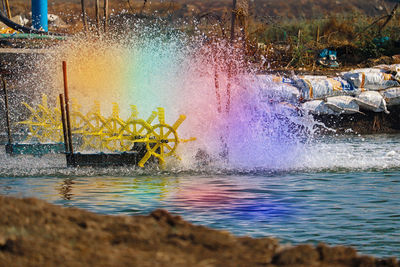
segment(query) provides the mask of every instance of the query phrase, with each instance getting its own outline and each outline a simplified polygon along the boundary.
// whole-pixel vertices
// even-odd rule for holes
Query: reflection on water
[[[264,163],[256,166],[222,162],[217,160],[211,160],[211,164],[203,166],[197,162],[190,164],[184,161],[177,165],[171,164],[165,173],[155,169],[143,169],[132,166],[121,168],[66,168],[65,155],[46,155],[40,158],[27,155],[12,157],[0,150],[0,177],[77,177],[110,176],[114,177],[155,176],[187,173],[193,175],[206,174],[210,175],[253,174],[258,175],[263,174],[268,175],[272,172],[278,173],[285,172],[330,172],[345,171],[349,172],[356,171],[377,171],[398,170],[400,166],[400,135],[371,135],[367,136],[324,136],[297,147],[295,161],[289,160],[278,151],[276,157],[279,157],[279,165],[268,158],[264,159]],[[252,161],[251,157],[243,156],[243,162]]]
[[[301,156],[287,166],[283,156],[279,167],[270,169],[264,166],[248,169],[235,166],[210,166],[206,168],[180,169],[166,171],[132,168],[66,168],[64,157],[49,155],[37,159],[30,156],[12,157],[0,152],[0,194],[24,197],[37,197],[59,205],[81,208],[104,214],[147,214],[160,207],[180,215],[185,219],[194,223],[227,230],[239,235],[264,236],[277,236],[284,242],[298,243],[311,242],[324,242],[334,245],[352,245],[363,253],[379,256],[399,256],[400,244],[400,136],[395,135],[322,137],[314,142],[305,144]]]
[[[264,236],[277,236],[284,242],[298,243],[311,242],[324,242],[334,245],[342,244],[354,246],[363,253],[379,256],[398,256],[395,251],[400,251],[400,187],[400,171],[382,172],[346,173],[296,173],[263,175],[179,175],[123,177],[70,177],[0,178],[0,195],[32,196],[65,206],[82,208],[103,214],[147,214],[157,208],[163,208],[180,215],[191,222],[227,230],[239,235]]]
[[[65,200],[71,200],[72,195],[71,190],[72,192],[72,186],[74,183],[72,178],[65,178],[63,182],[59,189],[60,194],[62,199]]]

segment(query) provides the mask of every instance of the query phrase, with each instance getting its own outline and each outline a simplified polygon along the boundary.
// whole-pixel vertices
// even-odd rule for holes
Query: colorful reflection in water
[[[306,242],[353,245],[361,252],[379,256],[397,256],[393,254],[400,249],[399,236],[396,230],[400,225],[396,219],[400,214],[398,193],[400,189],[400,174],[397,170],[380,172],[271,174],[235,175],[161,175],[128,177],[74,177],[56,178],[52,177],[18,178],[0,178],[0,195],[33,196],[53,203],[70,207],[77,207],[104,214],[126,215],[147,214],[158,208],[164,208],[194,223],[226,230],[240,235],[263,236],[276,236],[285,242],[302,243]]]

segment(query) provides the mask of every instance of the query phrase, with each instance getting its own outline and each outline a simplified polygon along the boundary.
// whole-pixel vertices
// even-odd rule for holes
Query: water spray
[[[129,152],[132,147],[143,147],[148,155],[159,160],[160,153],[170,158],[181,158],[184,166],[193,166],[198,151],[204,151],[213,164],[249,167],[289,164],[297,158],[296,146],[302,142],[292,124],[303,123],[305,128],[313,127],[302,121],[298,113],[289,111],[279,102],[279,86],[266,78],[260,80],[243,60],[243,48],[230,44],[229,40],[215,40],[211,42],[203,35],[190,36],[170,28],[165,29],[159,26],[142,25],[139,20],[131,32],[116,36],[111,32],[99,39],[96,34],[79,35],[53,47],[51,55],[43,57],[43,61],[38,62],[40,72],[39,76],[50,78],[39,81],[37,91],[43,92],[42,88],[48,88],[46,93],[50,99],[57,99],[63,80],[60,70],[51,67],[65,60],[68,65],[68,86],[71,94],[76,100],[71,99],[71,127],[76,149],[82,151],[104,151],[104,153]],[[32,116],[25,125],[32,128],[43,127],[39,132],[32,131],[30,141],[43,139],[53,128],[57,134],[58,143],[63,141],[61,123],[51,125],[51,119],[46,119],[42,122]],[[179,127],[179,136],[196,136],[196,142],[175,148],[172,141],[184,142],[174,134],[174,125]],[[38,103],[28,103],[33,110],[38,111],[39,107]],[[180,120],[182,113],[187,118],[179,125],[173,123]],[[271,99],[264,98],[267,92],[274,92]],[[52,114],[59,108],[48,106]],[[160,115],[159,106],[165,109],[164,115]],[[162,125],[169,120],[171,129]],[[57,116],[61,118],[61,112],[57,110]],[[98,103],[93,104],[93,99],[97,99]],[[137,113],[140,109],[140,119]],[[163,126],[155,127],[158,123]]]

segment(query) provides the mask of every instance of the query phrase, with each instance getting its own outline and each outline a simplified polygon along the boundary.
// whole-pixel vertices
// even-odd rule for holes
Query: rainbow
[[[147,118],[158,106],[166,109],[166,123],[173,123],[182,113],[188,117],[179,130],[180,136],[197,137],[196,144],[182,152],[192,158],[196,150],[200,148],[219,156],[222,150],[227,148],[230,152],[228,156],[232,162],[241,162],[245,159],[256,158],[254,165],[263,164],[267,159],[274,164],[281,164],[271,152],[276,153],[273,147],[281,153],[290,154],[293,150],[290,146],[283,150],[281,145],[287,142],[280,137],[272,139],[265,134],[279,131],[283,124],[270,118],[267,126],[265,117],[280,111],[278,107],[273,110],[260,101],[259,92],[260,87],[277,87],[272,82],[261,85],[257,83],[254,75],[247,71],[241,59],[240,53],[223,41],[215,42],[206,41],[200,38],[189,38],[180,34],[151,33],[151,34],[132,35],[117,39],[83,37],[73,39],[54,48],[54,53],[47,60],[47,71],[53,71],[51,86],[58,95],[62,89],[62,79],[61,68],[53,68],[61,65],[62,60],[67,61],[70,95],[77,100],[83,109],[89,109],[95,100],[100,101],[102,111],[107,110],[111,112],[112,103],[118,103],[121,108],[121,117],[129,117],[130,105],[136,105],[141,118]],[[251,164],[250,160],[246,160],[245,165]],[[284,131],[291,131],[285,125]],[[287,139],[294,138],[289,134]],[[270,126],[278,128],[271,130]]]

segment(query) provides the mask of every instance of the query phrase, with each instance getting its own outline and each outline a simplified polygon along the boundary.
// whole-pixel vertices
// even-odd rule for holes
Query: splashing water
[[[197,137],[197,141],[180,145],[179,153],[183,160],[175,166],[172,162],[164,172],[154,168],[138,168],[134,166],[117,168],[65,168],[65,155],[46,155],[40,158],[23,155],[14,158],[0,151],[1,194],[14,194],[39,197],[54,203],[83,208],[102,213],[117,214],[146,213],[155,208],[161,207],[180,214],[190,221],[230,230],[237,234],[258,236],[275,235],[288,241],[297,243],[321,241],[336,244],[357,245],[367,253],[392,256],[399,244],[393,243],[396,233],[390,222],[398,215],[396,193],[400,162],[400,141],[398,136],[379,135],[369,136],[323,136],[316,140],[312,132],[316,123],[309,115],[301,114],[289,104],[282,104],[289,98],[284,89],[267,76],[258,76],[242,59],[240,49],[233,48],[223,40],[211,41],[201,35],[190,37],[176,31],[139,25],[132,32],[116,37],[76,37],[52,49],[52,53],[41,59],[39,63],[21,83],[32,89],[30,96],[46,93],[54,103],[62,89],[61,61],[67,60],[70,96],[78,100],[84,113],[92,107],[94,100],[101,101],[101,110],[111,113],[113,101],[121,107],[121,117],[128,118],[131,104],[136,104],[141,118],[147,118],[151,112],[160,106],[166,109],[166,122],[171,125],[182,113],[188,117],[178,130],[180,138]],[[376,237],[379,231],[379,241],[377,246]]]
[[[293,109],[274,101],[267,101],[262,97],[262,93],[269,90],[280,93],[280,88],[267,78],[260,80],[245,63],[240,50],[223,40],[211,41],[202,35],[190,37],[180,32],[153,27],[144,26],[123,36],[106,38],[76,37],[54,48],[50,56],[41,61],[42,71],[55,78],[42,87],[53,88],[52,98],[62,91],[62,75],[60,66],[62,60],[67,60],[70,96],[76,99],[85,112],[93,105],[94,100],[100,101],[103,110],[110,112],[112,103],[117,102],[121,108],[121,117],[129,117],[131,103],[136,105],[142,118],[146,118],[158,107],[165,107],[167,124],[174,122],[181,113],[188,117],[179,130],[180,138],[197,137],[197,142],[181,145],[179,150],[184,165],[193,166],[195,156],[201,151],[217,160],[217,164],[237,168],[289,168],[297,158],[302,149],[305,132],[312,132],[313,120],[306,116],[301,116]]]

